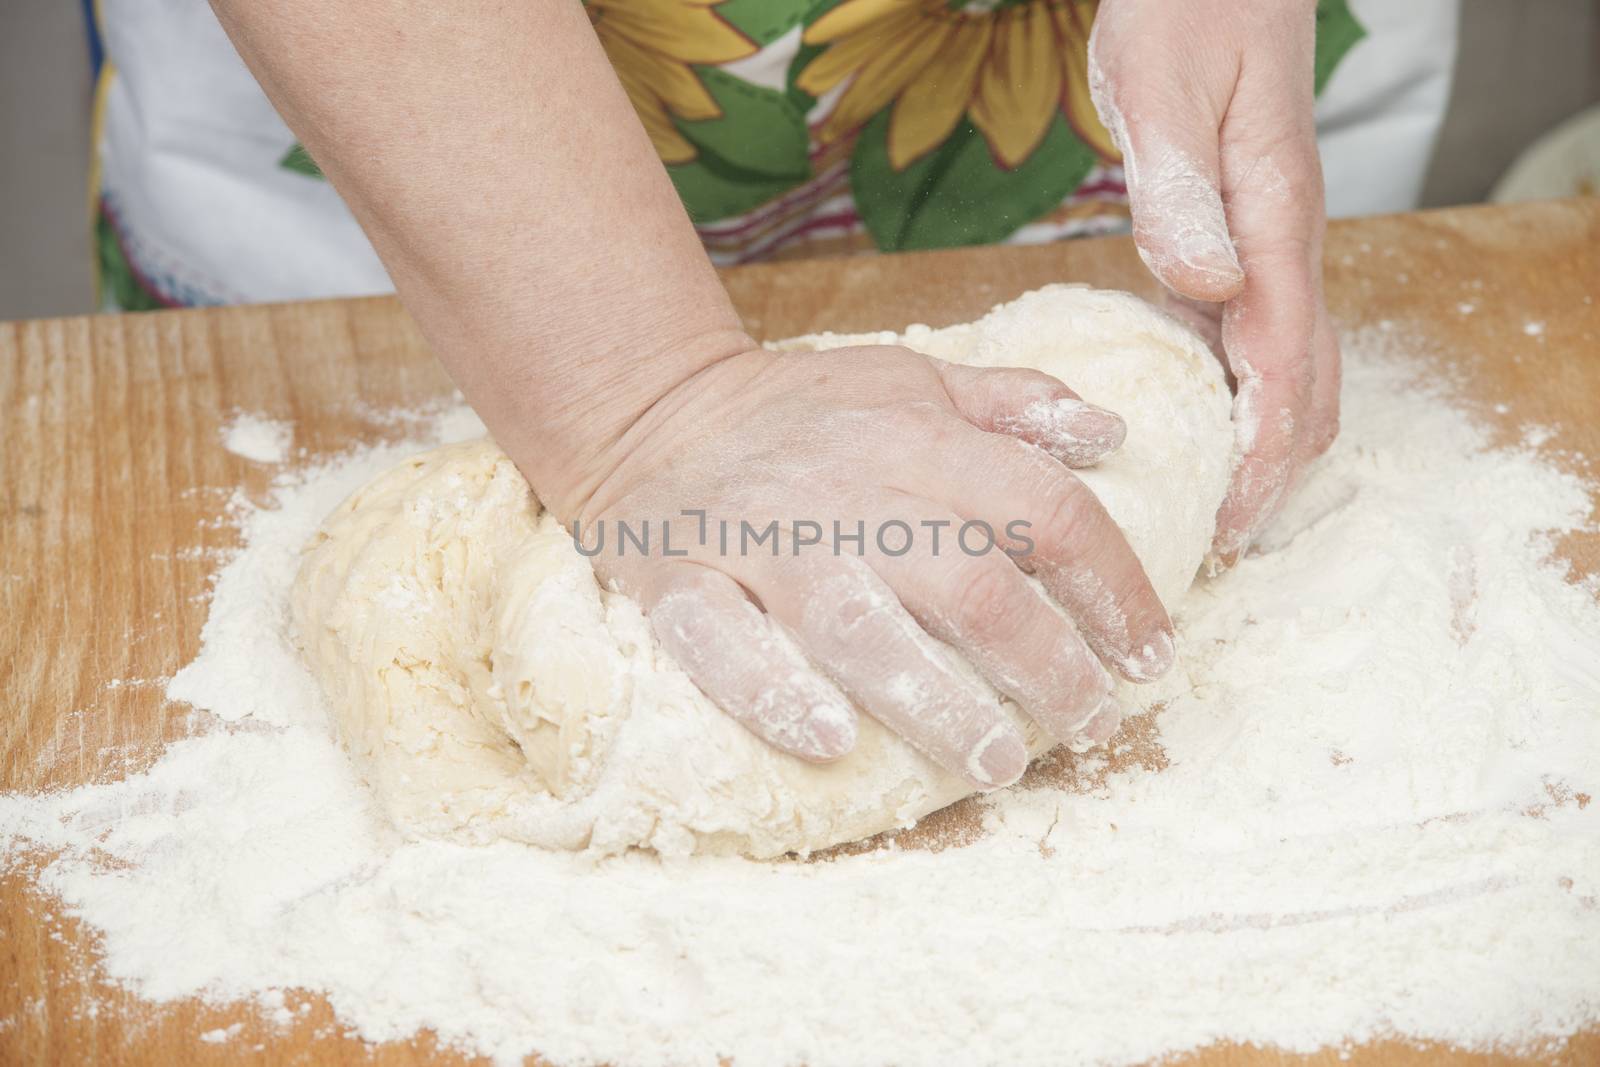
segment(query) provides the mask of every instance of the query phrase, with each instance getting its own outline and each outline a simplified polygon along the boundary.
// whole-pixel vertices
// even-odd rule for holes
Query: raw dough
[[[511,462],[488,440],[478,440],[418,455],[356,493],[332,514],[305,553],[293,594],[294,623],[305,657],[320,680],[340,736],[396,825],[410,833],[481,842],[505,837],[545,847],[609,853],[640,846],[668,854],[711,852],[763,857],[821,848],[911,822],[971,791],[863,715],[856,750],[833,765],[813,766],[769,749],[709,703],[653,642],[648,623],[630,600],[600,588],[567,534],[540,506]],[[1208,543],[1229,470],[1230,398],[1216,361],[1197,337],[1132,295],[1053,285],[999,307],[977,322],[938,330],[913,325],[904,335],[818,336],[777,344],[781,350],[895,342],[954,362],[1039,367],[1127,419],[1128,440],[1119,452],[1081,475],[1121,525],[1169,609],[1188,588]],[[1037,755],[1051,743],[1006,702]]]

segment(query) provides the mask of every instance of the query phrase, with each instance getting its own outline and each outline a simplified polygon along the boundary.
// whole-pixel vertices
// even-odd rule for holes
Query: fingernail
[[[1126,441],[1127,427],[1121,416],[1109,410],[1087,402],[1080,401],[1081,407],[1068,415],[1066,422],[1066,431],[1075,441],[1093,449],[1097,455],[1104,455],[1121,446]]]
[[[851,709],[831,704],[818,704],[811,707],[806,717],[806,756],[817,761],[831,761],[842,757],[852,751],[857,739],[857,717]]]
[[[1124,718],[1122,707],[1109,697],[1101,710],[1083,731],[1084,736],[1096,743],[1103,743],[1109,740],[1119,728]]]
[[[1084,706],[1076,718],[1065,730],[1065,737],[1075,737],[1083,733],[1092,722],[1112,703],[1111,692],[1115,682],[1111,674],[1103,670],[1097,670],[1098,684],[1094,690],[1084,692],[1083,697]]]
[[[1141,645],[1131,650],[1121,664],[1123,674],[1132,681],[1140,683],[1153,681],[1164,675],[1174,664],[1176,657],[1175,644],[1171,634],[1164,631],[1156,631]]]
[[[1069,466],[1088,466],[1122,445],[1126,438],[1127,429],[1124,420],[1112,411],[1076,398],[1064,397],[1059,399],[1035,401],[1018,416],[1002,421],[998,428],[1023,438]]]
[[[1086,725],[1080,730],[1068,744],[1070,750],[1077,753],[1085,752],[1109,740],[1121,725],[1124,715],[1121,706],[1109,695],[1102,703]]]
[[[968,760],[969,776],[984,789],[997,789],[1014,783],[1026,769],[1028,758],[1026,749],[1016,731],[1008,723],[997,723],[973,750]]]
[[[1207,558],[1208,567],[1215,561],[1223,569],[1229,569],[1245,556],[1256,539],[1273,517],[1284,495],[1284,485],[1278,484],[1265,492],[1255,491],[1253,504],[1235,506],[1235,514],[1252,513],[1256,516],[1254,522],[1234,526],[1225,530],[1220,529],[1214,537],[1212,548]],[[1241,493],[1242,498],[1249,500],[1252,498]],[[1217,573],[1214,566],[1210,573]]]
[[[1244,273],[1233,244],[1224,236],[1205,229],[1197,229],[1183,236],[1178,243],[1179,260],[1192,269],[1232,282],[1243,280]]]
[[[1249,535],[1237,533],[1218,539],[1206,556],[1204,561],[1207,577],[1213,577],[1234,567],[1248,548]]]

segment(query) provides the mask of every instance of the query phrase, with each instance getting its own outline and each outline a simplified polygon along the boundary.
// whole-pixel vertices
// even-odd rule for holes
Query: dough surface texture
[[[291,601],[295,633],[343,743],[391,820],[405,833],[474,842],[510,839],[548,848],[613,853],[636,847],[671,855],[715,853],[768,857],[823,848],[909,823],[972,792],[969,785],[941,770],[863,714],[856,749],[835,764],[814,766],[770,749],[717,709],[656,646],[648,623],[630,599],[601,588],[564,528],[543,510],[510,460],[488,439],[426,451],[384,474],[338,506],[305,550]],[[1168,609],[1173,612],[1201,563],[1228,477],[1231,450],[1230,397],[1215,359],[1193,333],[1129,294],[1058,285],[1026,294],[973,323],[940,329],[912,325],[904,334],[822,335],[777,343],[784,350],[895,343],[956,363],[1038,368],[1127,420],[1127,443],[1082,477],[1126,533]],[[1052,744],[1008,701],[1001,701],[1038,755]],[[1132,706],[1138,695],[1124,685],[1120,695]]]

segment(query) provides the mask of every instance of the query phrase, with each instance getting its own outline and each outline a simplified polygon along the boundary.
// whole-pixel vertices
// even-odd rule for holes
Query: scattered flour
[[[1523,442],[1526,447],[1536,449],[1542,447],[1555,438],[1557,430],[1553,427],[1539,424],[1530,424],[1523,429]]]
[[[230,452],[258,463],[279,464],[287,459],[293,438],[293,429],[289,423],[248,413],[240,412],[230,421],[223,431],[223,446]]]
[[[1175,675],[1149,691],[1164,757],[1116,769],[1079,757],[1080,792],[1035,780],[984,801],[982,836],[938,853],[891,848],[814,863],[620,856],[600,862],[503,843],[478,848],[401,838],[382,818],[331,736],[313,684],[284,637],[297,549],[343,495],[425,442],[376,448],[281,478],[270,506],[240,511],[245,549],[220,571],[201,655],[172,681],[168,695],[214,714],[211,730],[176,743],[144,774],[52,794],[0,798],[0,840],[11,858],[42,849],[41,888],[101,933],[104,973],[146,998],[252,1002],[267,1022],[290,1020],[281,990],[322,991],[343,1023],[371,1040],[401,1039],[429,1027],[445,1042],[511,1063],[535,1049],[557,1064],[714,1064],[725,1055],[744,1067],[1075,1062],[1120,1065],[1222,1040],[1303,1050],[1390,1035],[1526,1050],[1600,1020],[1600,607],[1595,583],[1573,584],[1549,557],[1554,533],[1591,524],[1586,487],[1524,447],[1487,451],[1488,434],[1413,377],[1393,331],[1347,338],[1345,433],[1252,556],[1177,606],[1183,640]]]
[[[224,1043],[238,1036],[243,1027],[241,1023],[235,1023],[225,1028],[218,1028],[205,1031],[199,1035],[199,1040],[206,1043],[219,1044]]]

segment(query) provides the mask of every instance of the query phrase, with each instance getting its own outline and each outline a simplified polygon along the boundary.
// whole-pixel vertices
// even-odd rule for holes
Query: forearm
[[[483,0],[336,0],[212,0],[222,23],[269,96],[355,213],[429,342],[497,439],[541,492],[582,492],[563,483],[567,471],[588,469],[658,397],[711,362],[750,344],[578,2],[545,0],[506,4]]]

